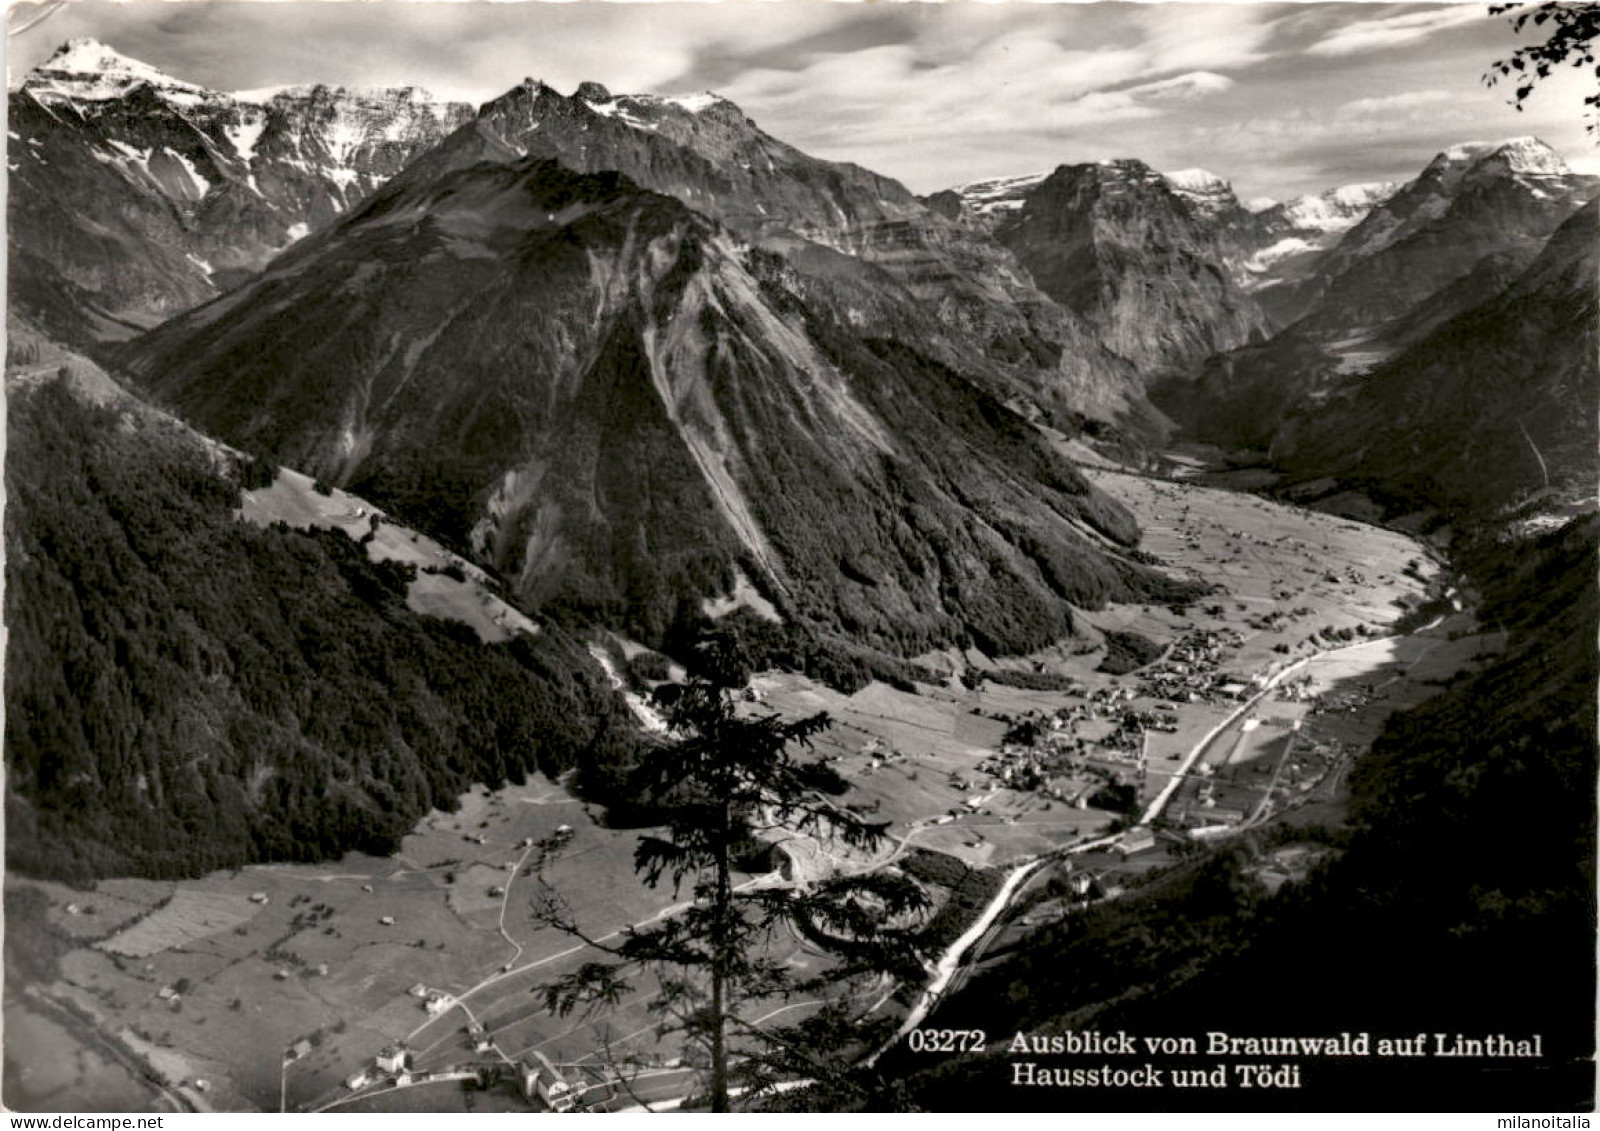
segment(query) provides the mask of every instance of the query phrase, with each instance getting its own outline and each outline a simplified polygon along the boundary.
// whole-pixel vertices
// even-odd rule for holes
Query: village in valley
[[[1343,775],[1390,711],[1419,700],[1495,645],[1448,602],[1427,632],[1397,635],[1395,624],[1445,593],[1428,550],[1410,536],[1258,498],[1099,468],[1093,474],[1138,514],[1152,552],[1217,585],[1190,607],[1115,606],[1084,617],[1104,642],[1073,640],[1038,655],[1005,661],[954,651],[917,657],[931,678],[910,692],[876,682],[848,696],[792,672],[756,674],[739,709],[794,718],[826,710],[832,723],[814,749],[851,783],[845,806],[888,824],[889,842],[868,856],[804,837],[787,837],[744,885],[797,884],[840,871],[899,869],[926,890],[929,950],[949,947],[1019,867],[1029,874],[965,958],[974,962],[998,939],[1122,892],[1149,874],[1269,822],[1337,820]],[[84,1054],[103,1079],[124,1073],[124,1108],[386,1111],[616,1110],[681,1102],[697,1078],[679,1038],[665,1034],[647,977],[604,1016],[559,1018],[545,1011],[539,989],[585,960],[586,946],[538,917],[537,903],[555,893],[588,937],[603,940],[674,911],[674,893],[644,886],[632,868],[638,830],[616,829],[559,783],[532,776],[524,784],[467,793],[454,813],[432,812],[388,859],[352,855],[334,864],[257,866],[186,882],[104,880],[91,891],[19,879],[46,906],[42,928],[58,939],[60,977],[17,1011],[13,1037],[68,1047],[89,1027],[108,1036]],[[1252,868],[1268,892],[1306,873],[1324,851],[1286,836]],[[812,973],[831,969],[828,950],[800,931],[773,941],[775,958]],[[844,986],[866,1012],[905,1016],[917,987]],[[71,1085],[74,1061],[38,1067],[19,1086],[40,1095]],[[821,1002],[796,999],[749,1020],[758,1025],[798,1021]],[[279,486],[256,502],[284,515],[311,496]],[[1148,655],[1119,656],[1114,641],[1137,640]],[[354,513],[345,496],[312,503]]]

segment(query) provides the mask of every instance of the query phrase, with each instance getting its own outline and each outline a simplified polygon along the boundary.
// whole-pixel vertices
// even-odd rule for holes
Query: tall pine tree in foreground
[[[646,753],[633,775],[634,789],[662,812],[662,834],[643,837],[636,850],[635,868],[653,888],[667,883],[692,901],[680,912],[624,934],[620,945],[599,943],[584,934],[556,892],[539,902],[537,918],[593,945],[607,955],[540,989],[548,1008],[559,1015],[597,1012],[620,1004],[641,972],[653,973],[661,988],[651,1007],[662,1019],[660,1033],[679,1033],[707,1071],[706,1091],[712,1111],[729,1111],[730,1094],[761,1095],[786,1079],[818,1079],[837,1087],[853,1051],[871,1042],[872,1029],[842,990],[921,974],[922,962],[914,943],[915,923],[927,900],[920,886],[892,869],[867,872],[867,862],[886,848],[886,825],[870,823],[829,799],[844,793],[846,782],[821,760],[806,756],[812,738],[829,725],[823,713],[788,722],[775,715],[739,715],[733,693],[748,682],[749,669],[735,645],[714,637],[697,647],[687,682],[661,684],[653,698],[669,724],[669,739]],[[774,873],[735,884],[738,863],[784,837],[808,839],[842,864],[829,876],[787,881]],[[819,975],[804,977],[771,954],[770,942],[788,924],[812,940],[826,940],[837,961]],[[797,1027],[757,1027],[751,1021],[784,1000],[805,1001],[821,996],[826,1002]]]

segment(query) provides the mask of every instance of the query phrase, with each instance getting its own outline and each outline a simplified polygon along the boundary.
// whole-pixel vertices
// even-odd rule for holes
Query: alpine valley
[[[709,651],[739,658],[726,698],[739,719],[807,723],[802,751],[835,811],[882,823],[875,846],[843,845],[774,804],[734,865],[737,890],[767,899],[886,876],[918,890],[917,911],[857,900],[853,915],[905,931],[917,961],[890,974],[862,972],[868,929],[829,932],[820,918],[763,936],[757,960],[802,986],[730,1012],[734,1064],[786,1049],[780,1088],[752,1086],[741,1105],[816,1110],[1040,1108],[1087,1101],[1057,1088],[1015,1088],[1002,1034],[1170,1034],[1163,1079],[1229,1064],[1176,1040],[1200,1034],[1497,1034],[1540,1052],[1485,1066],[1471,1055],[1308,1058],[1290,1100],[1266,1087],[1145,1091],[1107,1071],[1089,1106],[1099,1110],[1592,1107],[1597,436],[1600,183],[1531,136],[1416,154],[1414,178],[1243,204],[1227,180],[1199,168],[1161,172],[1132,155],[916,194],[880,173],[802,153],[716,94],[669,97],[525,81],[476,108],[411,88],[212,91],[87,39],[71,39],[8,93],[5,1105],[14,1110],[518,1111],[693,1106],[706,1098],[695,1028],[664,1021],[671,979],[614,987],[586,1012],[545,1008],[607,952],[688,906],[639,872],[682,816],[640,787],[640,763],[685,738],[667,724]],[[1101,1066],[1049,1052],[1040,1080]],[[991,1037],[938,1050],[928,1040],[958,1031]]]

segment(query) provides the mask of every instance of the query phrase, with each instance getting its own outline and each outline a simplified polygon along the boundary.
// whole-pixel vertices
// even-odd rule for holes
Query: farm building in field
[[[1116,848],[1124,858],[1155,847],[1156,839],[1154,831],[1146,827],[1141,826],[1129,830],[1122,836]]]
[[[299,1060],[311,1054],[313,1047],[309,1039],[300,1039],[288,1049],[287,1060]]]
[[[554,1112],[569,1112],[586,1087],[582,1082],[575,1083],[556,1067],[542,1051],[533,1050],[521,1066],[520,1076],[523,1093],[527,1099],[539,1098]]]
[[[265,904],[269,902],[269,898],[267,894],[263,892],[254,892],[248,896],[250,902],[258,904]]]
[[[431,1015],[438,1015],[448,1010],[454,1003],[452,998],[445,994],[434,992],[427,999],[424,1004],[426,1011]]]
[[[427,997],[429,993],[428,987],[424,984],[419,982],[411,986],[407,991],[408,995],[418,999],[423,999]]]
[[[407,1066],[410,1056],[409,1050],[403,1045],[396,1043],[385,1047],[375,1058],[376,1067],[381,1071],[398,1074]]]
[[[356,1091],[366,1087],[370,1080],[369,1075],[364,1069],[353,1074],[345,1080],[346,1087],[352,1091]]]

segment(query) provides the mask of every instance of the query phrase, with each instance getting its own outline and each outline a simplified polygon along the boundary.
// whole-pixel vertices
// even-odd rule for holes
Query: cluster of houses
[[[1229,629],[1200,629],[1184,634],[1170,647],[1164,657],[1140,671],[1140,692],[1146,696],[1166,700],[1186,702],[1215,701],[1229,696],[1226,684],[1240,682],[1218,673],[1225,649],[1241,647],[1244,638],[1237,631]]]
[[[983,812],[992,791],[997,788],[1037,792],[1054,801],[1085,810],[1093,796],[1108,784],[1126,785],[1130,777],[1142,781],[1146,773],[1145,730],[1175,731],[1178,723],[1168,704],[1158,704],[1154,710],[1134,706],[1137,693],[1132,687],[1110,686],[1091,691],[1085,703],[1062,708],[1049,715],[1029,713],[1016,722],[999,748],[975,767],[978,777],[969,779],[953,772],[949,782],[955,789],[974,794],[949,811],[950,819],[967,812]],[[1090,741],[1076,734],[1078,723],[1089,720],[1110,720],[1115,726],[1105,737]]]
[[[588,1081],[559,1067],[542,1051],[534,1049],[515,1063],[516,1083],[524,1098],[542,1103],[552,1112],[570,1112],[590,1088]],[[344,1082],[349,1091],[360,1091],[378,1083],[389,1082],[398,1088],[441,1078],[460,1079],[463,1071],[454,1069],[431,1073],[418,1072],[414,1065],[412,1052],[405,1044],[396,1042],[387,1046],[374,1057],[372,1066],[352,1073]],[[492,1040],[478,1023],[473,1022],[464,1029],[473,1040],[475,1052],[500,1055]],[[310,1053],[310,1041],[302,1041],[285,1054],[292,1061]],[[497,1077],[491,1070],[478,1069],[473,1079],[482,1087]]]

